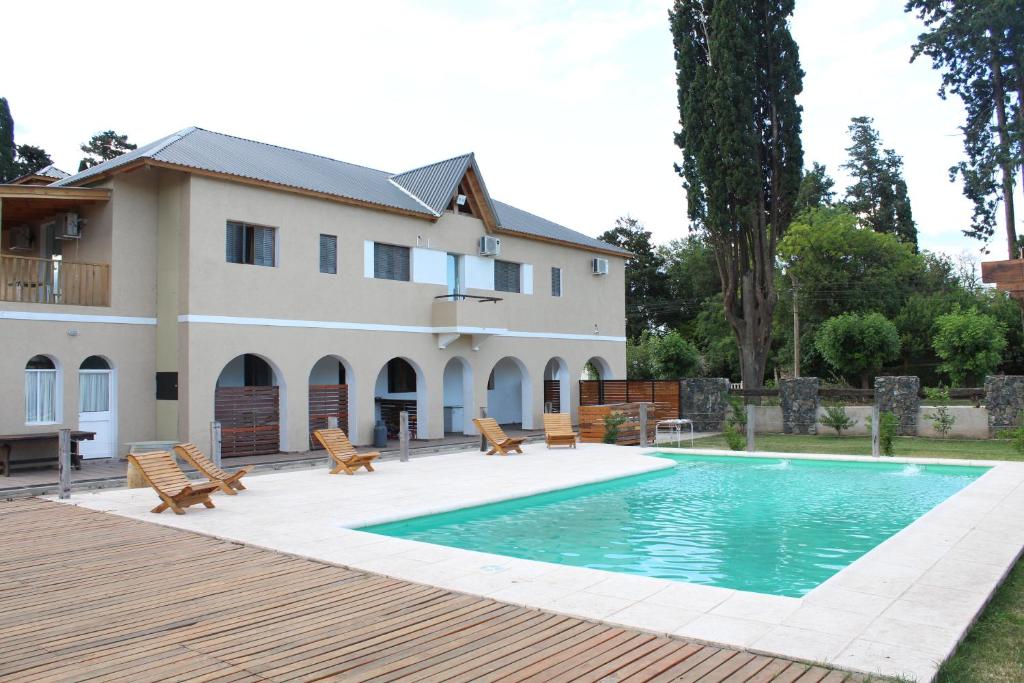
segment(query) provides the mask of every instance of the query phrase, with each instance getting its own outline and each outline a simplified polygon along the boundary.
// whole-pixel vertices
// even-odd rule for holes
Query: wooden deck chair
[[[245,466],[230,474],[219,467],[212,461],[193,443],[184,443],[173,446],[177,455],[210,480],[218,484],[221,490],[228,495],[236,495],[237,491],[247,489],[239,480],[251,470],[252,466]]]
[[[521,445],[526,438],[512,438],[507,435],[493,418],[473,418],[473,422],[479,431],[487,440],[492,446],[491,450],[487,452],[487,455],[492,455],[496,453],[503,455],[507,455],[511,451],[522,453]]]
[[[126,457],[137,468],[148,485],[152,487],[162,501],[158,506],[152,509],[152,513],[160,513],[169,507],[176,514],[185,514],[184,508],[200,503],[209,508],[215,507],[209,496],[220,488],[217,482],[193,482],[188,479],[169,453],[165,451],[131,454]]]
[[[555,446],[565,446],[576,447],[577,434],[572,427],[570,414],[566,413],[545,413],[543,416],[546,443],[548,448]]]
[[[314,436],[328,452],[330,456],[335,463],[335,467],[331,470],[331,474],[344,473],[350,475],[354,474],[360,467],[364,468],[369,472],[374,472],[371,462],[380,456],[379,452],[358,453],[342,429],[334,429],[320,429],[314,431]]]

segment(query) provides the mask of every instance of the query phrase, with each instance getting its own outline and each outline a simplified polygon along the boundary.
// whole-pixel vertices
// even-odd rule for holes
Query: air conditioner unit
[[[595,275],[607,275],[609,271],[609,261],[605,258],[596,257],[592,259],[592,273]]]
[[[56,213],[54,220],[54,236],[56,239],[67,240],[79,239],[81,235],[81,226],[83,222],[78,217],[77,213],[69,212]]]
[[[485,256],[496,256],[501,254],[501,242],[499,238],[484,235],[480,237],[479,248],[480,255]]]
[[[33,244],[31,228],[27,225],[18,225],[9,228],[9,249],[13,252],[24,252],[31,251]]]

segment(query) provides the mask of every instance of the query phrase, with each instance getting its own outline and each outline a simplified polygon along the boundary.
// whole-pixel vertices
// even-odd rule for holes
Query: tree
[[[697,348],[676,331],[671,331],[659,339],[653,350],[653,358],[658,378],[663,379],[679,379],[697,376],[701,365],[700,353]]]
[[[7,100],[0,96],[0,183],[4,183],[14,179],[20,175],[16,161],[17,150],[14,140],[14,123]]]
[[[920,35],[913,49],[912,61],[923,54],[931,58],[933,67],[943,73],[938,95],[944,99],[949,91],[960,97],[965,106],[966,120],[962,128],[966,159],[950,168],[951,181],[959,175],[964,180],[963,192],[975,205],[971,226],[963,231],[968,236],[988,242],[995,233],[997,204],[1002,201],[1009,259],[1019,254],[1013,195],[1015,178],[1024,166],[1024,14],[1019,1],[965,0],[909,0],[904,7],[907,12],[916,11],[928,30]]]
[[[811,209],[828,207],[833,204],[835,193],[833,189],[835,182],[827,173],[826,167],[814,161],[811,169],[805,172],[801,180],[794,207],[794,214],[798,215],[803,212]]]
[[[825,320],[815,338],[815,346],[824,359],[840,374],[846,376],[860,376],[862,388],[868,388],[871,376],[879,371],[885,363],[896,358],[900,351],[900,339],[896,326],[880,313],[847,313]]]
[[[917,229],[913,219],[907,187],[902,175],[902,158],[892,149],[881,150],[881,141],[870,117],[862,116],[853,118],[850,126],[851,146],[847,148],[849,159],[842,167],[850,173],[854,181],[847,189],[845,203],[862,222],[877,232],[893,234],[902,242],[917,246]]]
[[[17,146],[18,158],[17,162],[18,166],[19,175],[26,175],[34,173],[43,168],[53,163],[47,152],[42,148],[31,145],[26,144]]]
[[[629,216],[617,218],[614,228],[601,234],[598,239],[625,249],[633,254],[633,258],[627,260],[625,268],[627,324],[627,337],[636,339],[644,329],[653,330],[657,325],[658,318],[655,303],[665,300],[666,290],[666,278],[661,269],[662,261],[651,240],[652,234],[636,219]]]
[[[961,385],[969,378],[980,381],[998,367],[1007,344],[1005,327],[993,317],[979,312],[973,308],[967,311],[956,311],[938,317],[935,324],[936,332],[933,342],[934,349],[942,361],[939,370],[948,375],[953,385]]]
[[[137,149],[137,145],[128,142],[127,135],[119,134],[112,130],[107,130],[93,136],[88,142],[83,144],[80,149],[87,154],[81,161],[79,167],[80,172],[104,162],[115,158],[129,151]]]
[[[721,292],[721,284],[713,250],[700,235],[691,235],[684,239],[673,240],[667,244],[660,246],[658,250],[666,280],[667,301],[661,303],[660,308],[656,313],[659,323],[669,329],[677,329],[692,322],[697,316],[704,301],[709,297]],[[654,302],[652,309],[659,304]]]
[[[626,347],[627,380],[647,380],[656,378],[656,371],[653,353],[656,339],[649,330],[643,330],[638,338],[627,338]]]
[[[762,386],[772,341],[773,312],[778,300],[775,282],[775,250],[791,219],[802,173],[801,110],[795,99],[802,89],[803,73],[799,65],[798,48],[788,29],[794,0],[758,0],[754,2],[709,2],[705,0],[675,0],[670,16],[675,52],[681,129],[674,138],[682,153],[682,163],[676,167],[687,193],[689,220],[713,248],[722,285],[724,311],[740,350],[742,380],[749,389]]]

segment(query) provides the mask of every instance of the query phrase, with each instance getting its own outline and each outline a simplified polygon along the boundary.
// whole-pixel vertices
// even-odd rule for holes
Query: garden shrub
[[[627,420],[627,416],[619,412],[610,412],[604,419],[604,427],[603,442],[607,444],[616,444],[619,436],[621,425]]]
[[[744,435],[740,433],[736,426],[732,421],[728,421],[724,426],[723,435],[730,449],[734,451],[744,450],[746,444],[746,439]]]
[[[837,436],[841,436],[842,431],[851,428],[856,424],[857,421],[848,416],[843,405],[838,404],[825,407],[825,414],[818,420],[822,425],[829,427],[835,430]]]
[[[950,413],[948,404],[950,399],[948,389],[942,386],[934,388],[925,388],[926,399],[933,404],[934,408],[933,412],[927,413],[923,416],[932,423],[934,429],[940,434],[942,438],[946,438],[955,424],[956,418]]]

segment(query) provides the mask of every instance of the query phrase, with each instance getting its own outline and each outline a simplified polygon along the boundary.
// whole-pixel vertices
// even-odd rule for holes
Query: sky
[[[687,236],[685,195],[673,166],[680,156],[672,138],[678,124],[674,63],[665,0],[603,1],[558,0],[311,2],[73,2],[17,3],[5,8],[5,55],[25,55],[0,69],[0,95],[8,99],[15,121],[16,143],[43,146],[63,170],[77,170],[80,144],[99,131],[113,128],[139,145],[192,125],[396,172],[473,150],[492,197],[594,236],[613,226],[617,217],[629,214],[644,223],[659,243]],[[824,162],[842,190],[850,181],[842,172],[850,117],[872,115],[884,143],[902,156],[922,247],[951,254],[978,253],[981,244],[961,236],[972,213],[957,184],[949,183],[948,168],[961,157],[961,104],[937,97],[939,77],[926,58],[910,64],[911,46],[923,26],[895,0],[797,0],[792,26],[806,74],[802,96],[805,162]],[[992,244],[992,257],[1005,258],[1005,247],[998,238]]]

